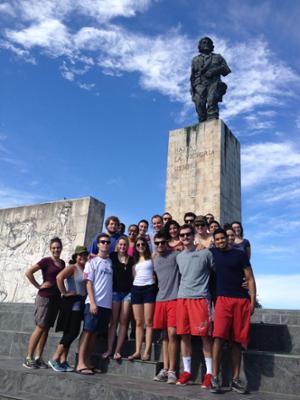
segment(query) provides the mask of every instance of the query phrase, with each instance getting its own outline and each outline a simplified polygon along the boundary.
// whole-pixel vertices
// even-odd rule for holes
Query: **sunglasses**
[[[156,246],[162,245],[166,244],[166,241],[164,240],[162,241],[158,241],[154,242]]]
[[[110,245],[111,242],[108,240],[100,240],[100,243],[103,244]]]
[[[129,230],[128,235],[132,235],[136,234],[137,236],[138,232],[134,231],[130,231]]]
[[[136,246],[137,248],[141,247],[145,247],[146,246],[145,243],[137,243]]]
[[[194,221],[194,219],[187,219],[186,218],[185,223],[190,224],[188,223],[193,223]]]
[[[192,234],[190,233],[183,233],[185,234],[180,234],[178,235],[182,238],[187,237],[188,238],[192,236]]]

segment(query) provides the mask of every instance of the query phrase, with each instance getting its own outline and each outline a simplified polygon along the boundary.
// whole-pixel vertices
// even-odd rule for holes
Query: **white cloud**
[[[0,187],[0,208],[5,208],[14,207],[20,205],[32,204],[41,202],[41,201],[45,200],[45,198],[36,194],[37,193],[31,192],[21,191],[11,187],[1,186]]]
[[[102,22],[110,20],[116,17],[131,17],[135,16],[137,12],[144,12],[151,4],[152,0],[68,0],[45,0],[41,1],[31,0],[14,0],[15,10],[19,13],[21,19],[25,21],[33,21],[37,22],[45,19],[52,18],[61,20],[73,14],[90,17],[98,21]]]
[[[111,22],[114,17],[133,17],[138,12],[144,12],[151,4],[152,0],[47,0],[40,2],[33,0],[15,0],[15,9],[23,26],[19,23],[14,29],[6,30],[6,39],[14,46],[22,51],[39,47],[43,53],[53,57],[63,57],[63,61],[76,68],[77,63],[98,66],[104,74],[119,76],[125,72],[138,72],[141,86],[145,89],[158,91],[172,100],[183,104],[182,119],[192,114],[193,106],[189,92],[189,71],[192,56],[196,54],[197,40],[187,37],[178,29],[153,36],[131,31]],[[255,130],[261,130],[272,126],[272,117],[252,114],[262,106],[279,106],[286,97],[292,96],[291,83],[300,82],[299,77],[290,67],[272,54],[266,41],[258,39],[236,44],[231,43],[215,36],[216,51],[224,55],[233,72],[226,79],[229,87],[221,114],[222,118],[230,118],[245,113],[249,123],[254,122]],[[82,25],[75,32],[70,22],[74,14],[81,16]],[[77,74],[74,69],[69,72],[63,71],[63,77],[74,81]]]
[[[11,16],[15,16],[15,13],[13,8],[12,5],[6,2],[0,4],[0,13],[6,14]]]
[[[258,143],[242,147],[242,183],[245,188],[256,186],[262,184],[269,184],[276,181],[278,185],[280,181],[287,182],[288,179],[293,178],[300,178],[300,151],[296,149],[293,143],[287,141],[280,143],[270,142]]]
[[[20,44],[27,49],[29,49],[35,46],[42,47],[46,53],[53,57],[57,57],[63,55],[67,56],[72,54],[72,50],[70,49],[71,39],[67,28],[61,21],[53,19],[47,19],[35,24],[33,24],[29,27],[19,31],[7,30],[6,35],[8,39],[18,44]]]
[[[257,290],[258,296],[260,302],[264,308],[299,309],[300,294],[299,296],[300,278],[300,274],[295,274],[293,275],[256,275]]]
[[[8,42],[10,41],[0,39],[0,48],[11,51],[12,52],[17,56],[27,62],[32,64],[36,64],[36,62],[35,58],[31,55],[29,51],[16,46],[12,43]]]

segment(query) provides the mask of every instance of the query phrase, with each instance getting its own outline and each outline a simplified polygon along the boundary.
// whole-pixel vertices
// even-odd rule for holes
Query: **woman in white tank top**
[[[151,254],[147,240],[143,237],[139,237],[136,241],[135,246],[135,264],[133,268],[134,281],[131,293],[131,299],[134,317],[136,322],[136,348],[135,353],[128,357],[129,360],[140,359],[146,361],[150,360],[153,331],[153,318],[156,294],[157,289],[155,281],[153,263],[151,258]],[[141,349],[144,336],[144,325],[146,325],[145,350],[143,355],[141,358]]]

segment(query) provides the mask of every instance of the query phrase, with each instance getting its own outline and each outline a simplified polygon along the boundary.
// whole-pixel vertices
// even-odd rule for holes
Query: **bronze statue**
[[[198,48],[200,54],[193,58],[191,72],[191,94],[200,122],[211,119],[215,119],[219,118],[219,111],[218,102],[222,102],[222,98],[227,89],[227,85],[221,81],[221,75],[224,76],[228,75],[231,71],[223,57],[219,54],[213,53],[214,46],[212,40],[208,37],[204,37],[199,41]]]

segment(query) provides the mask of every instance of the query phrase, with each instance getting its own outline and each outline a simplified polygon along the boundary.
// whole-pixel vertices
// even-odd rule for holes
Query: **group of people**
[[[107,332],[107,350],[102,355],[103,360],[112,357],[116,360],[122,360],[122,347],[127,336],[129,322],[133,317],[135,324],[135,352],[128,356],[128,360],[150,360],[154,328],[161,331],[163,368],[153,380],[184,386],[192,381],[191,360],[192,355],[191,336],[199,336],[202,340],[206,371],[201,387],[217,394],[222,390],[218,379],[221,355],[224,341],[231,342],[232,362],[232,389],[240,393],[247,392],[246,385],[240,380],[241,348],[246,347],[249,340],[250,316],[254,311],[256,300],[256,286],[250,262],[251,250],[249,241],[244,238],[242,225],[238,220],[221,227],[212,214],[196,216],[192,211],[184,214],[184,224],[180,225],[166,212],[162,215],[155,214],[151,219],[153,234],[148,234],[149,222],[143,218],[138,224],[131,224],[125,235],[125,227],[116,216],[108,217],[105,222],[106,232],[97,234],[88,250],[85,246],[77,246],[67,266],[61,258],[62,242],[58,237],[50,241],[50,257],[44,258],[27,270],[26,275],[30,281],[38,290],[36,298],[35,319],[36,326],[29,340],[28,351],[23,366],[27,368],[51,368],[58,372],[74,371],[67,360],[70,346],[80,333],[82,319],[83,327],[79,342],[78,360],[75,371],[86,376],[100,372],[93,364],[92,357],[97,334]],[[42,355],[50,327],[54,326],[56,320],[56,331],[62,331],[63,335],[52,357],[46,364],[43,360]],[[179,347],[179,337],[183,370],[177,378],[177,358]],[[44,281],[40,285],[33,276],[40,269]]]

